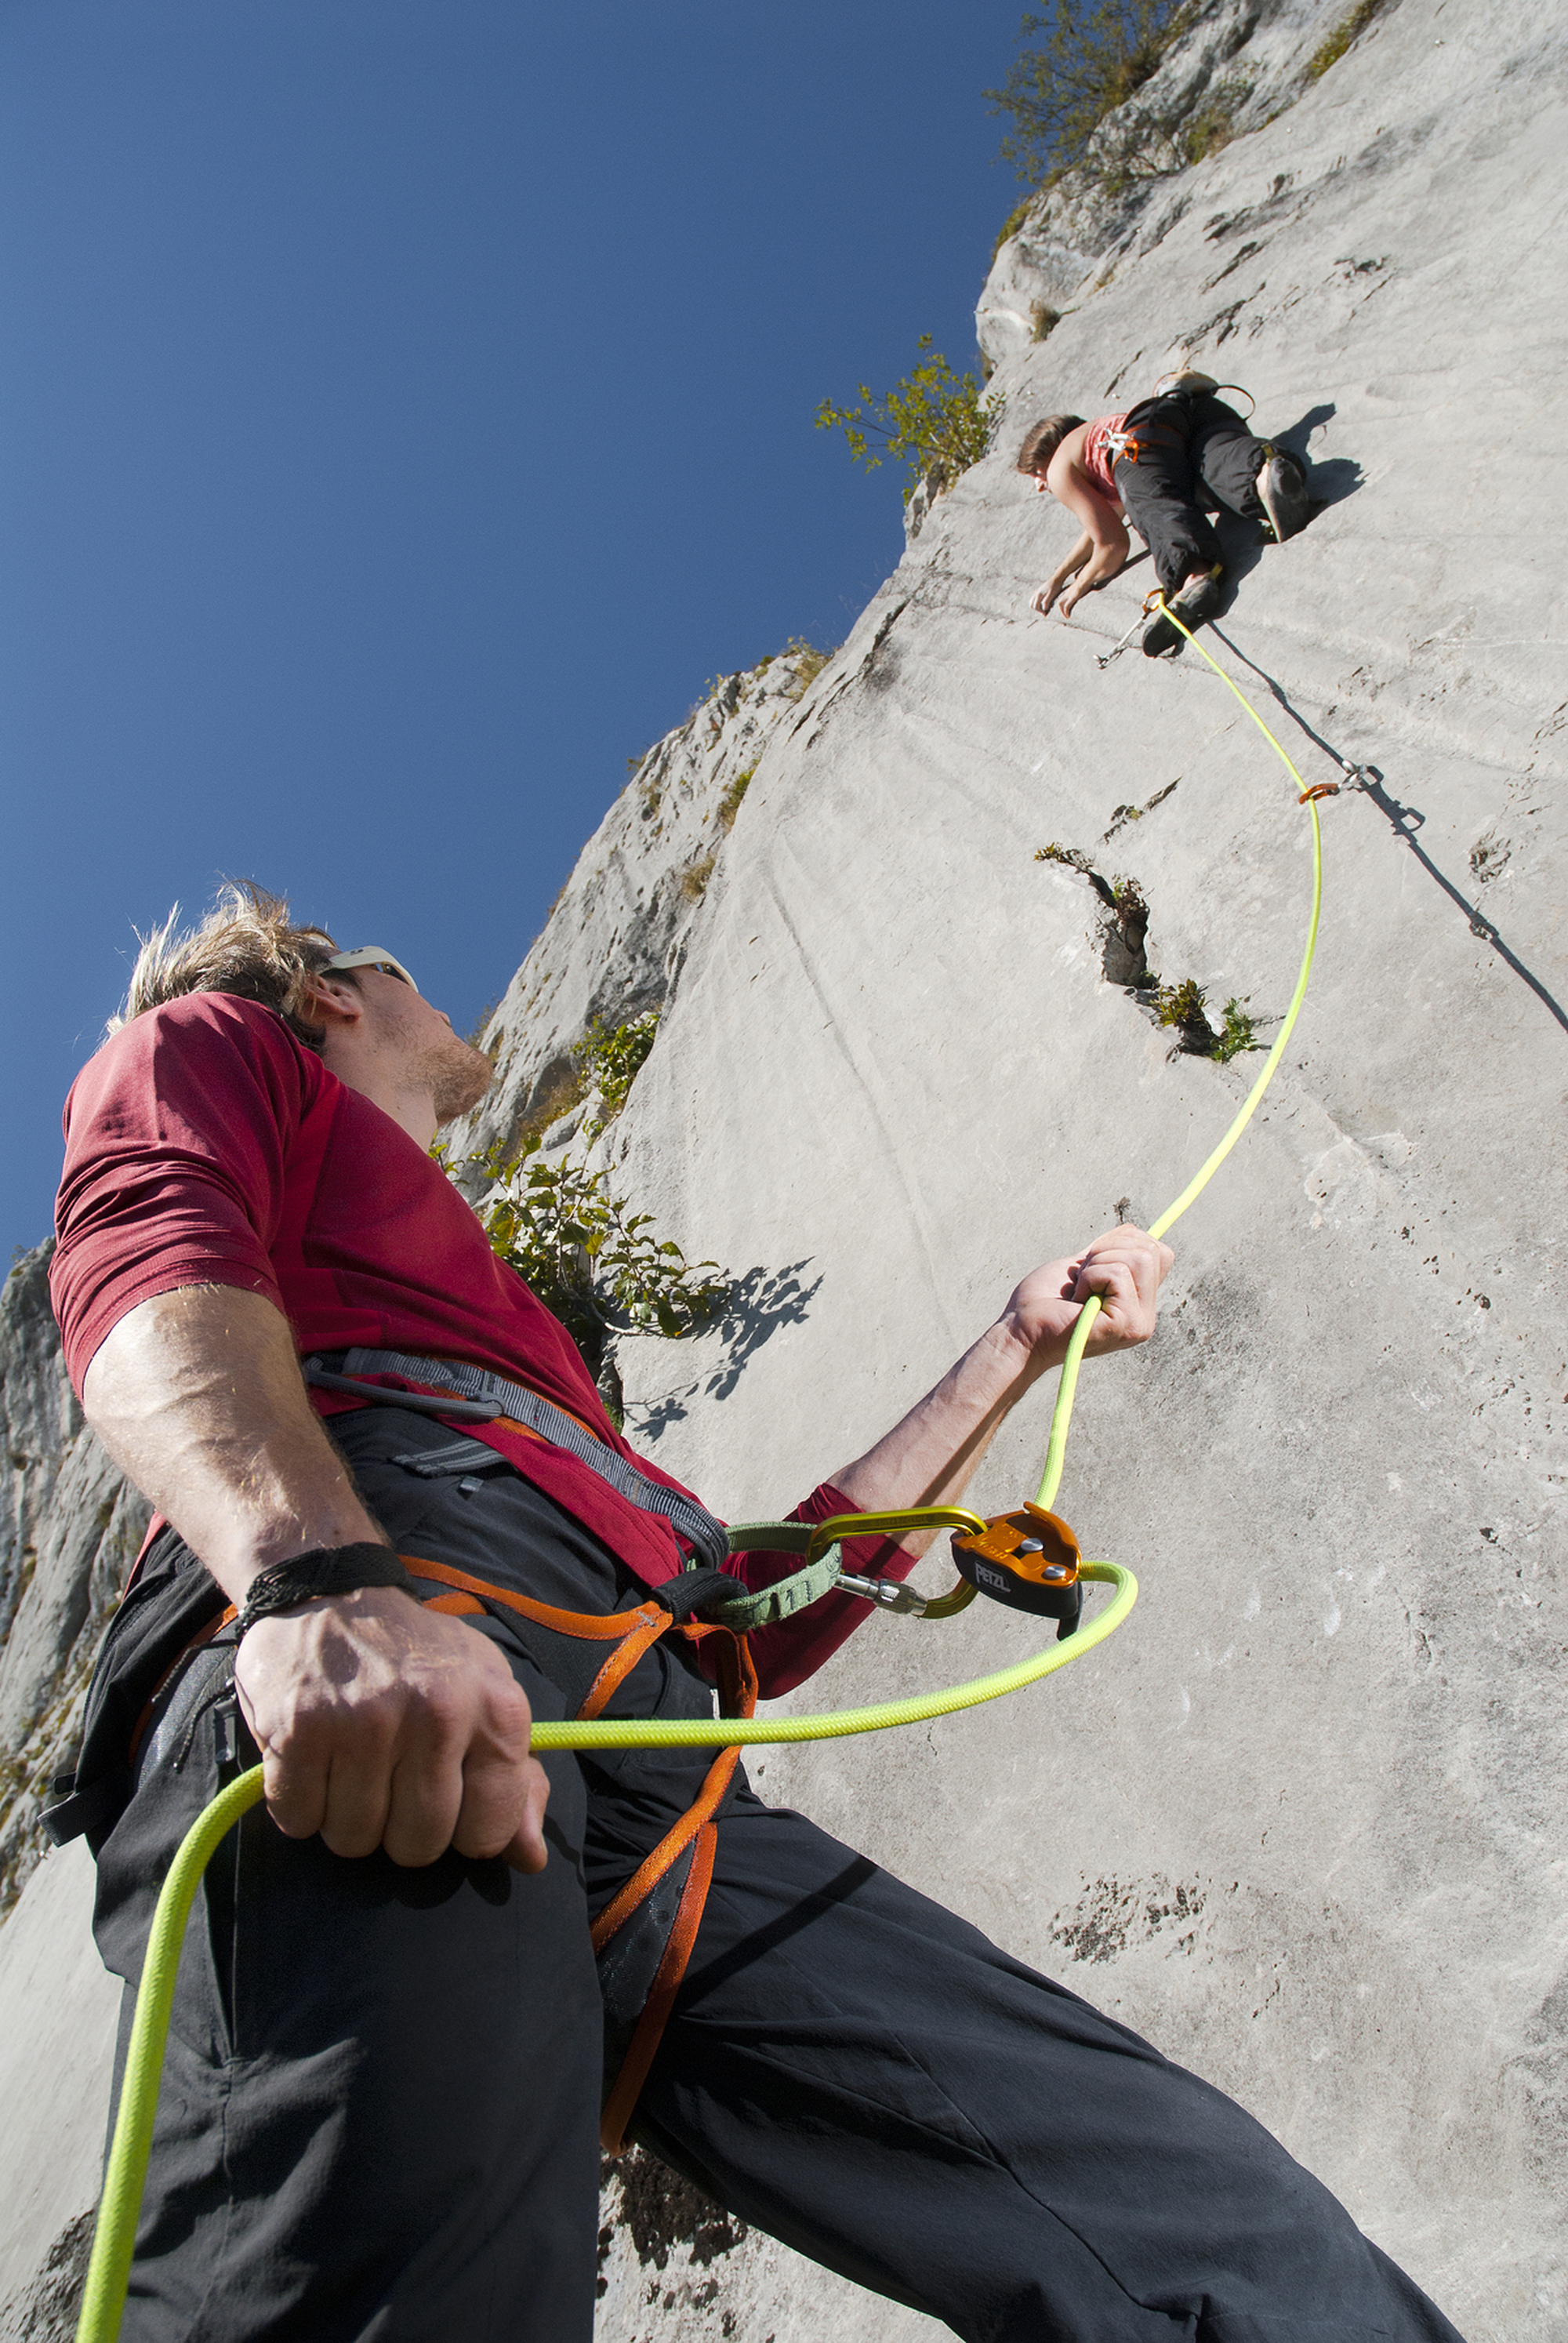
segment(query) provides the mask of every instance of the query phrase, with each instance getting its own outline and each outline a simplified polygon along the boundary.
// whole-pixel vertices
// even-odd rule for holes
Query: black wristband
[[[333,1549],[316,1549],[256,1574],[250,1585],[236,1622],[241,1637],[260,1620],[314,1598],[341,1594],[368,1587],[393,1586],[413,1594],[414,1583],[399,1556],[388,1547],[367,1542]]]

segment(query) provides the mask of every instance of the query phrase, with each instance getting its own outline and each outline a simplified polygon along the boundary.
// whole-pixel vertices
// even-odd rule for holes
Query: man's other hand
[[[1010,1297],[1001,1322],[1030,1353],[1031,1364],[1041,1372],[1060,1363],[1083,1303],[1092,1293],[1101,1303],[1085,1345],[1089,1355],[1125,1349],[1148,1341],[1155,1328],[1159,1289],[1175,1259],[1167,1244],[1126,1223],[1098,1238],[1077,1258],[1048,1263],[1025,1277]]]
[[[1055,602],[1060,589],[1059,581],[1053,578],[1037,589],[1031,598],[1030,608],[1036,613],[1042,616],[1048,615]]]
[[[427,1612],[398,1589],[374,1587],[262,1619],[244,1636],[235,1678],[247,1724],[263,1755],[267,1807],[281,1831],[294,1838],[320,1835],[334,1854],[355,1858],[381,1847],[401,1866],[427,1865],[449,1847],[472,1859],[502,1855],[517,1870],[537,1874],[547,1863],[542,1825],[549,1784],[529,1750],[530,1706],[498,1647],[460,1621]]]

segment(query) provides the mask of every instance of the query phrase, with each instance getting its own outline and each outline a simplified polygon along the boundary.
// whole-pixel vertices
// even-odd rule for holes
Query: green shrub
[[[520,1153],[525,1153],[536,1147],[546,1130],[585,1099],[589,1084],[576,1062],[559,1068],[535,1098],[528,1114],[518,1131],[517,1142]]]
[[[993,112],[1010,116],[1011,124],[1000,141],[1000,153],[1032,188],[1084,161],[1094,133],[1107,116],[1126,104],[1152,75],[1175,39],[1187,29],[1197,13],[1195,0],[1050,0],[1045,11],[1023,15],[1020,39],[1043,34],[1043,41],[1015,57],[1001,88],[984,92]],[[1114,167],[1131,174],[1131,154],[1115,158]]]
[[[1225,1005],[1223,1030],[1216,1041],[1211,1054],[1221,1062],[1227,1062],[1237,1055],[1262,1049],[1263,1044],[1255,1038],[1254,1021],[1245,1011],[1242,1002],[1232,996]]]
[[[1043,301],[1037,299],[1030,304],[1031,337],[1036,343],[1044,342],[1061,319],[1061,313]]]
[[[1358,5],[1342,18],[1308,62],[1306,72],[1311,79],[1319,78],[1336,63],[1382,11],[1387,0],[1358,0]]]
[[[981,399],[981,385],[973,374],[957,375],[943,354],[931,351],[932,335],[920,336],[917,345],[922,361],[885,397],[878,397],[865,383],[859,386],[862,406],[844,410],[825,398],[815,414],[816,427],[843,429],[853,458],[869,472],[889,457],[905,461],[911,487],[928,473],[940,472],[948,484],[986,454],[994,424],[1000,419],[1000,400],[994,396]]]
[[[731,782],[721,798],[716,809],[716,817],[721,828],[727,831],[733,826],[739,807],[756,770],[754,767],[739,772]]]
[[[1163,1027],[1175,1028],[1194,1035],[1200,1032],[1212,1036],[1204,1012],[1206,994],[1194,980],[1189,978],[1178,985],[1160,984],[1156,991],[1155,1006],[1159,1023]]]
[[[1003,244],[1018,232],[1022,226],[1034,199],[1034,191],[1024,196],[1009,215],[999,230],[992,246],[991,260],[993,264]]]
[[[682,869],[679,879],[680,892],[687,900],[696,903],[703,899],[716,862],[716,854],[710,850],[693,856]]]
[[[652,1048],[661,1014],[656,1008],[631,1021],[613,1028],[596,1017],[572,1057],[587,1085],[598,1091],[603,1107],[598,1128],[600,1131],[622,1111],[634,1080]]]
[[[1175,132],[1174,144],[1179,158],[1191,166],[1222,150],[1234,134],[1234,119],[1251,86],[1250,75],[1231,75],[1212,85],[1203,105]]]
[[[779,657],[793,659],[796,667],[796,679],[792,695],[795,699],[799,699],[833,656],[833,651],[818,649],[801,637],[795,637],[789,640]]]
[[[1154,991],[1153,1006],[1160,1025],[1179,1030],[1183,1038],[1181,1047],[1191,1053],[1226,1062],[1241,1054],[1263,1048],[1255,1037],[1254,1020],[1246,1012],[1244,1001],[1233,996],[1225,1004],[1222,1031],[1216,1034],[1206,1014],[1206,992],[1191,978],[1177,985],[1167,985],[1151,978]]]
[[[629,1212],[625,1199],[611,1192],[608,1174],[564,1157],[549,1161],[531,1149],[515,1160],[477,1159],[496,1189],[482,1209],[482,1219],[494,1251],[513,1266],[571,1334],[595,1379],[614,1378],[609,1349],[617,1332],[657,1333],[674,1340],[709,1323],[721,1312],[733,1288],[713,1262],[689,1262],[678,1243],[655,1237],[653,1215]]]

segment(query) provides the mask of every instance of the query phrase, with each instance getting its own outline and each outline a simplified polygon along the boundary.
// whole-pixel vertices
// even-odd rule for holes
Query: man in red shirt
[[[702,1641],[618,1632],[711,1582],[711,1516],[617,1435],[569,1340],[505,1264],[427,1151],[438,1125],[477,1101],[491,1071],[380,948],[347,953],[257,893],[235,894],[194,939],[156,938],[139,965],[126,1018],[72,1090],[52,1282],[70,1371],[98,1437],[159,1510],[154,1534],[100,1658],[75,1784],[56,1828],[87,1830],[100,1867],[95,1933],[108,1965],[135,1986],[157,1882],[194,1814],[259,1752],[267,1795],[213,1860],[183,1964],[125,2331],[126,2342],[585,2343],[593,2321],[598,2102],[623,2066],[696,1871],[695,1841],[619,1932],[603,1926],[711,1778],[703,1751],[532,1757],[529,1723],[599,1699],[606,1631],[636,1659],[599,1705],[637,1715],[711,1715]],[[1456,2343],[1453,2329],[1282,2148],[1230,2102],[798,1815],[763,1806],[736,1772],[704,1825],[711,1878],[690,1968],[635,2087],[631,2134],[733,2210],[869,2286],[984,2338],[1383,2336]],[[1060,1356],[1084,1297],[1101,1295],[1094,1351],[1147,1340],[1169,1250],[1125,1227],[1023,1279],[1000,1317],[895,1429],[798,1508],[799,1518],[954,1500],[1006,1413]],[[755,1638],[765,1689],[799,1682],[869,1610],[839,1593]],[[916,1553],[860,1540],[845,1560],[897,1576]],[[782,1558],[750,1555],[717,1585],[766,1589]]]
[[[1160,586],[1191,629],[1213,615],[1220,606],[1223,553],[1207,511],[1227,509],[1261,524],[1279,544],[1298,532],[1311,516],[1303,470],[1293,457],[1251,434],[1242,418],[1215,395],[1218,386],[1206,375],[1188,372],[1163,378],[1151,399],[1088,422],[1072,415],[1051,415],[1031,427],[1020,448],[1016,468],[1043,494],[1054,496],[1080,522],[1084,533],[1051,578],[1032,598],[1031,608],[1044,616],[1058,600],[1066,618],[1084,594],[1119,574],[1127,560],[1130,542],[1122,513],[1148,542]],[[1183,638],[1161,613],[1145,629],[1141,648],[1151,657],[1181,646]]]

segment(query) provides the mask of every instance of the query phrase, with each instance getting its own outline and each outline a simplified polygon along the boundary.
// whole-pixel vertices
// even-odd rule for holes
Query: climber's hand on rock
[[[237,1656],[235,1680],[246,1721],[263,1756],[267,1808],[284,1835],[303,1839],[318,1833],[335,1855],[361,1857],[380,1846],[400,1865],[427,1865],[450,1847],[473,1859],[503,1855],[514,1868],[533,1874],[546,1865],[542,1826],[548,1781],[529,1750],[529,1704],[497,1645],[458,1620],[427,1612],[398,1588],[368,1588],[263,1618],[246,1634]]]
[[[1050,1262],[1025,1277],[1010,1297],[1000,1323],[1028,1353],[1031,1373],[1042,1373],[1060,1363],[1085,1301],[1093,1293],[1101,1302],[1085,1345],[1089,1355],[1131,1347],[1148,1340],[1154,1331],[1159,1287],[1173,1264],[1174,1255],[1167,1245],[1139,1229],[1124,1223],[1101,1236],[1075,1258]]]
[[[1054,604],[1060,590],[1060,580],[1053,578],[1037,589],[1030,601],[1030,608],[1042,617],[1048,615]]]

